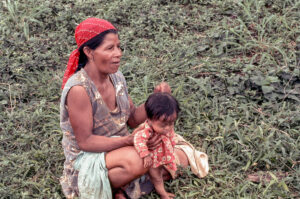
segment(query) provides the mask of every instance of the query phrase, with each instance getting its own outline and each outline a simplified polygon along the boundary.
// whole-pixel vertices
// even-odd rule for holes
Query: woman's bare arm
[[[91,152],[106,152],[111,151],[118,148],[126,146],[133,145],[133,136],[131,135],[123,137],[117,137],[111,138],[103,136],[94,135],[92,134],[93,124],[92,108],[90,100],[86,91],[82,86],[75,86],[70,89],[67,98],[67,103],[70,122],[72,126],[75,136],[78,145],[81,150]]]
[[[141,106],[135,107],[135,106],[130,96],[128,98],[130,106],[130,115],[128,120],[127,123],[130,126],[128,127],[134,128],[138,126],[139,124],[143,123],[146,119],[146,113],[145,109],[144,104],[139,105]]]

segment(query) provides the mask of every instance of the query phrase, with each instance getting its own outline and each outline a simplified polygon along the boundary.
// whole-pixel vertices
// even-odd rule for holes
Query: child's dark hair
[[[180,111],[180,109],[178,101],[171,95],[169,93],[157,92],[159,93],[154,93],[149,96],[145,104],[146,114],[147,112],[147,117],[151,120],[158,120],[163,116],[164,116],[164,120],[166,120],[175,113],[178,118],[178,114]]]

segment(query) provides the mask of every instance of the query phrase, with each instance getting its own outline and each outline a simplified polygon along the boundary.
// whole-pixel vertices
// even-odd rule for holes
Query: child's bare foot
[[[126,197],[124,193],[121,189],[119,189],[115,191],[114,194],[114,199],[126,199]]]

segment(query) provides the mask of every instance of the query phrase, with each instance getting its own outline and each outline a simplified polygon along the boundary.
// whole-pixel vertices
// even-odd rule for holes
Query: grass
[[[117,1],[67,0],[56,1],[26,0],[5,0],[0,3],[0,145],[0,198],[64,198],[58,180],[62,173],[64,157],[61,145],[62,134],[59,127],[59,105],[61,80],[70,52],[75,49],[74,30],[77,24],[88,17],[93,16],[109,20],[119,29],[123,52],[123,56],[121,70],[126,77],[130,95],[136,104],[143,103],[158,82],[167,80],[181,105],[182,111],[175,130],[200,149],[209,155],[210,175],[200,180],[187,170],[182,177],[166,184],[168,190],[175,192],[178,198],[299,198],[300,188],[300,61],[299,13],[300,2],[295,0],[244,0],[240,1],[228,0],[170,0],[166,1],[128,0]],[[269,176],[258,182],[249,180],[249,175]],[[142,198],[157,198],[157,194],[153,193]]]

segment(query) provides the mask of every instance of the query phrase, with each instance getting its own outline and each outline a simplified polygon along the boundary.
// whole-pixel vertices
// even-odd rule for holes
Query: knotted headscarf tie
[[[96,18],[88,18],[80,23],[76,28],[75,31],[75,38],[77,45],[77,49],[74,50],[70,55],[66,70],[63,77],[62,88],[63,89],[67,81],[75,72],[78,66],[78,63],[80,54],[79,50],[80,46],[94,37],[98,35],[107,30],[116,29],[111,23],[105,20]]]

